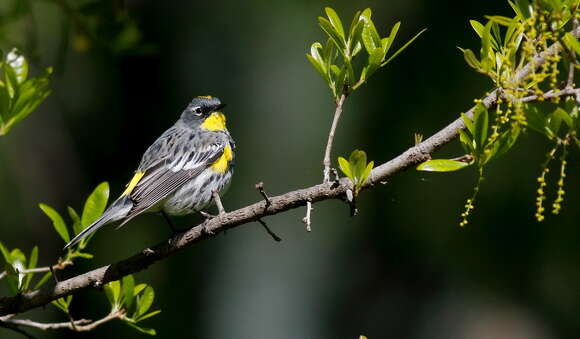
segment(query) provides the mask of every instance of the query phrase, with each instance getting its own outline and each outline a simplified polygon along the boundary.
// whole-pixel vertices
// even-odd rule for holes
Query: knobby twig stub
[[[306,208],[306,215],[302,220],[303,222],[306,226],[306,230],[307,232],[311,232],[311,212],[313,208],[312,207],[312,203],[311,201],[307,201]]]
[[[256,188],[264,199],[266,203],[266,204],[265,208],[267,209],[271,204],[269,198],[264,189],[264,185],[263,182],[260,182],[255,185]]]

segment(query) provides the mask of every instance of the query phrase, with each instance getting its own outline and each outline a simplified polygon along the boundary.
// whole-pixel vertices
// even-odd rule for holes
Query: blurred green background
[[[43,201],[64,213],[68,204],[80,210],[85,198],[99,182],[110,181],[112,197],[119,195],[138,163],[142,152],[173,122],[194,95],[215,95],[227,104],[228,126],[238,145],[235,177],[223,204],[230,211],[261,199],[253,185],[261,180],[271,196],[320,182],[323,152],[334,109],[330,92],[304,57],[312,42],[324,39],[316,20],[326,6],[333,6],[347,24],[356,10],[372,7],[378,30],[384,35],[397,20],[403,21],[395,47],[425,27],[428,31],[347,101],[337,134],[333,159],[357,148],[366,150],[370,160],[381,164],[413,145],[413,132],[430,136],[471,106],[472,100],[490,89],[491,83],[468,67],[456,46],[479,50],[478,41],[467,20],[490,14],[512,15],[506,1],[234,1],[101,1],[87,11],[87,27],[97,27],[98,35],[86,37],[74,11],[63,11],[63,0],[4,0],[0,5],[0,46],[5,50],[17,45],[33,60],[33,74],[54,65],[53,94],[32,115],[0,140],[0,240],[10,248],[19,247],[28,253],[35,244],[40,245],[40,265],[52,264],[64,244],[36,204]],[[562,213],[538,224],[534,218],[536,179],[548,145],[539,137],[529,132],[503,160],[491,164],[469,226],[459,228],[459,215],[477,177],[474,170],[442,175],[408,171],[392,178],[387,185],[364,192],[359,200],[360,215],[351,219],[347,205],[334,200],[314,205],[312,233],[304,232],[304,208],[264,219],[284,241],[276,244],[257,223],[248,224],[197,245],[136,275],[136,280],[151,284],[157,293],[153,309],[161,308],[163,313],[141,324],[158,329],[158,338],[357,338],[360,333],[375,338],[568,338],[579,332],[580,292],[579,163],[575,154],[570,158],[566,200]],[[80,261],[61,275],[65,278],[119,260],[169,237],[168,228],[158,215],[142,216],[118,231],[106,227],[93,238],[89,249],[96,259]],[[74,317],[98,319],[109,311],[104,293],[92,289],[75,297],[72,308]],[[120,322],[112,322],[82,336],[90,338],[143,336]],[[49,322],[66,321],[62,314],[50,307],[26,313],[22,317]],[[43,338],[74,338],[79,334],[68,332],[32,332]],[[442,157],[462,155],[457,142],[437,153]],[[180,227],[195,225],[197,216],[175,219]],[[0,330],[1,338],[20,338],[16,333]],[[73,9],[87,1],[68,1]]]

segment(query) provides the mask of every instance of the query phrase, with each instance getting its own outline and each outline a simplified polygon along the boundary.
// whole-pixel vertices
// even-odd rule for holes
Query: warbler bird
[[[178,121],[161,135],[145,152],[134,175],[119,198],[106,209],[103,215],[73,238],[64,248],[66,250],[105,225],[114,222],[120,221],[119,228],[141,213],[150,212],[160,212],[167,216],[184,215],[201,211],[213,201],[213,192],[223,194],[229,185],[233,174],[235,144],[226,127],[226,117],[221,111],[225,106],[217,97],[201,96],[193,99],[182,113]]]

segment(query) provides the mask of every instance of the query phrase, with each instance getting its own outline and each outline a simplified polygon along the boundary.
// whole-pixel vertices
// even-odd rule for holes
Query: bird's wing
[[[183,152],[181,156],[177,156],[170,159],[166,159],[137,174],[141,176],[133,187],[129,184],[131,191],[127,193],[133,202],[133,207],[124,220],[120,227],[133,218],[156,204],[181,187],[190,180],[194,178],[209,166],[219,159],[224,152],[225,144],[217,142],[208,144],[205,148],[195,147],[196,151],[187,153]]]

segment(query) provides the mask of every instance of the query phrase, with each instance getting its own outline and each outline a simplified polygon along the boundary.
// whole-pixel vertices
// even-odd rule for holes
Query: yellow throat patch
[[[131,193],[135,187],[139,182],[143,176],[144,176],[145,172],[136,172],[134,176],[131,180],[127,185],[125,190],[121,195],[121,197],[131,194]]]
[[[207,117],[201,125],[201,127],[207,130],[214,131],[218,131],[227,129],[226,128],[226,118],[224,114],[220,112],[214,112],[208,117]]]
[[[223,151],[223,153],[218,160],[215,161],[211,166],[211,168],[215,171],[220,173],[224,173],[227,171],[229,162],[233,159],[232,152],[230,146],[226,146]]]

